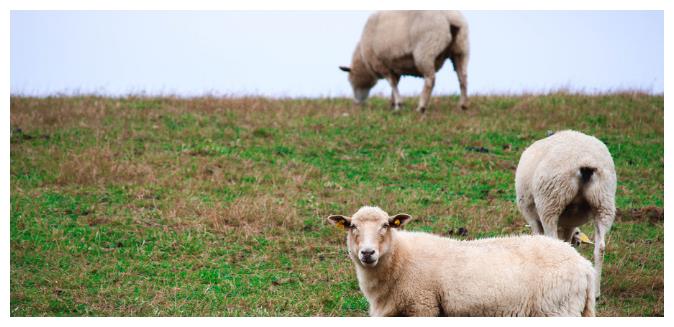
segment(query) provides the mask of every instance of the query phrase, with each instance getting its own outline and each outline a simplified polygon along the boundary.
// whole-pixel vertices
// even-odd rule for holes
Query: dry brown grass
[[[237,199],[232,203],[226,206],[219,205],[213,208],[206,208],[196,211],[197,216],[209,223],[212,228],[217,231],[224,231],[233,229],[248,236],[253,235],[258,235],[264,231],[270,229],[279,228],[287,230],[296,230],[300,225],[298,218],[297,211],[285,201],[266,194],[262,194],[258,196],[245,196]]]
[[[64,184],[95,185],[103,185],[110,182],[143,184],[156,182],[156,177],[153,168],[149,165],[141,162],[137,163],[130,162],[119,159],[119,155],[114,153],[109,147],[104,148],[91,148],[85,149],[82,153],[69,156],[60,164],[58,182]]]
[[[574,127],[605,139],[614,155],[620,181],[618,195],[619,216],[610,235],[603,290],[606,295],[597,308],[600,315],[664,315],[663,140],[663,98],[639,94],[618,94],[591,96],[558,93],[544,96],[474,96],[472,108],[466,112],[455,109],[458,99],[437,97],[425,117],[408,111],[392,116],[386,99],[375,98],[365,107],[352,106],[350,99],[172,98],[133,97],[114,99],[91,97],[38,99],[15,97],[11,99],[11,315],[365,315],[366,307],[344,248],[344,235],[324,223],[328,214],[350,214],[363,204],[378,205],[390,213],[405,212],[415,216],[408,228],[468,239],[529,232],[514,204],[513,178],[518,156],[526,146],[549,130]],[[456,235],[459,228],[467,229],[467,236]],[[581,248],[583,255],[591,257],[590,248]],[[482,146],[487,152],[471,151]]]

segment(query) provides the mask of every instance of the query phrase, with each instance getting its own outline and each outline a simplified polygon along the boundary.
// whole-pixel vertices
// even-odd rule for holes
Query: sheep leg
[[[611,226],[614,216],[614,210],[604,210],[599,212],[595,221],[595,231],[594,240],[595,246],[593,255],[595,272],[595,297],[599,299],[600,293],[600,288],[602,268],[606,245],[605,242],[605,237]]]
[[[539,212],[540,220],[543,230],[544,235],[557,239],[559,238],[558,231],[558,220],[562,210],[558,207],[557,203],[553,203],[546,201],[538,201]]]
[[[533,223],[530,224],[530,226],[534,235],[539,235],[544,234],[543,226],[539,220],[538,220]]]
[[[522,214],[527,222],[531,228],[533,234],[538,235],[543,234],[543,228],[540,222],[540,219],[536,211],[535,205],[532,203],[529,205],[525,205],[523,204],[519,205]]]
[[[416,110],[421,113],[424,113],[427,108],[428,104],[430,100],[431,93],[435,83],[435,72],[424,75],[424,85],[418,106]]]
[[[543,227],[544,233],[544,235],[557,239],[559,238],[558,234],[557,219],[558,216],[550,215],[546,216],[543,216],[541,222]]]
[[[387,79],[391,86],[392,90],[391,102],[391,106],[394,111],[397,111],[401,109],[402,99],[399,92],[398,87],[398,85],[400,77],[399,75],[391,75],[387,77]]]
[[[468,60],[465,55],[456,55],[451,58],[459,81],[461,94],[459,104],[460,108],[464,110],[468,109],[469,104],[467,94],[467,66]]]
[[[560,238],[558,227],[560,217],[563,211],[572,200],[578,191],[577,183],[569,180],[563,180],[546,178],[539,181],[534,188],[534,202],[538,211],[544,231],[545,235],[556,239]]]

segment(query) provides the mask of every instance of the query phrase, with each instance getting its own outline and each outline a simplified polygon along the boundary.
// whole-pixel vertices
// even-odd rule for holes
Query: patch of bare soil
[[[618,209],[616,213],[616,221],[635,221],[639,222],[648,221],[654,224],[662,224],[664,221],[664,209],[662,208],[652,206],[648,206],[648,207],[628,209],[624,210]]]

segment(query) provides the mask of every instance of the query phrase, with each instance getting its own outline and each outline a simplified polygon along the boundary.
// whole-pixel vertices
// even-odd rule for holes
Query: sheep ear
[[[339,69],[345,72],[350,72],[351,70],[351,68],[346,66],[339,66]]]
[[[345,216],[339,215],[332,215],[327,218],[330,223],[341,229],[345,229],[351,227],[351,222],[350,218]]]
[[[404,214],[398,214],[389,218],[389,225],[395,228],[399,228],[405,225],[412,218],[410,215],[406,214],[402,213]]]

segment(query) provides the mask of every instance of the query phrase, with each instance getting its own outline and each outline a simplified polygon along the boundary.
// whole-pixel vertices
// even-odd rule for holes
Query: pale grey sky
[[[12,11],[10,25],[11,94],[40,95],[80,93],[115,95],[137,93],[193,96],[212,93],[217,95],[318,96],[351,96],[346,74],[337,69],[338,65],[349,64],[352,51],[370,12],[248,12],[226,11],[204,12],[60,11],[44,12]],[[562,88],[592,92],[631,89],[662,93],[664,72],[663,15],[662,11],[466,11],[465,15],[470,25],[471,57],[469,68],[469,93],[503,93],[542,92]],[[449,63],[439,73],[434,94],[457,94],[459,85]],[[401,92],[406,95],[417,95],[422,85],[421,79],[407,77],[401,81]],[[383,79],[372,92],[388,95],[391,90]]]

